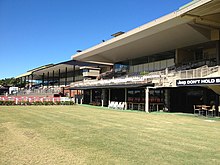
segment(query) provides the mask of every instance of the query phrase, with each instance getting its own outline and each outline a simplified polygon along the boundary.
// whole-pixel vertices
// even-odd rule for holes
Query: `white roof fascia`
[[[19,78],[31,75],[33,72],[31,71],[29,72],[27,72],[18,76],[15,77],[16,79]]]

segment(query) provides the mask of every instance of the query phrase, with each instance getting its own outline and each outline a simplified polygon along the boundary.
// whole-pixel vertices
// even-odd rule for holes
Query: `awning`
[[[75,70],[79,70],[81,66],[99,67],[100,68],[108,66],[112,66],[114,64],[107,63],[109,64],[103,64],[96,62],[84,62],[74,60],[70,60],[62,62],[55,64],[51,64],[36,68],[31,70],[24,74],[22,74],[16,77],[17,78],[24,77],[33,74],[33,79],[35,80],[42,79],[42,76],[44,73],[46,77],[48,74],[48,72],[51,79],[54,71],[54,77],[58,77],[59,75],[59,69],[61,74],[65,73],[67,68],[67,71],[72,71],[74,66],[75,66]]]
[[[123,88],[141,88],[152,87],[155,85],[152,83],[144,83],[146,84],[140,83],[142,84],[126,84],[114,85],[116,84],[112,85],[106,85],[102,86],[104,85],[90,86],[86,86],[72,87],[67,88],[70,90],[79,90],[94,89],[108,89]]]

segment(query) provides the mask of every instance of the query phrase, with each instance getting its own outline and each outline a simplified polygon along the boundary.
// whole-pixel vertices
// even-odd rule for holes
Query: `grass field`
[[[77,106],[24,106],[0,107],[0,165],[33,164],[62,164],[66,165],[71,164],[152,164],[184,164],[214,165],[220,164],[220,119],[211,119],[186,115],[162,113],[153,113],[147,114],[143,112],[125,111],[111,110],[92,107],[75,105]]]

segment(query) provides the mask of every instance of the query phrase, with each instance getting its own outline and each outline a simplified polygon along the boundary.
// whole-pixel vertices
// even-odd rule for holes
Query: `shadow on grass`
[[[216,121],[220,121],[220,117],[203,116],[199,116],[194,114],[187,113],[175,112],[161,112],[153,111],[155,112],[146,113],[145,111],[133,110],[126,110],[114,109],[106,107],[96,106],[84,104],[77,104],[80,106],[91,108],[103,110],[116,111],[120,112],[137,113],[147,114],[162,115],[171,115],[184,116],[189,117],[196,118],[204,120]]]

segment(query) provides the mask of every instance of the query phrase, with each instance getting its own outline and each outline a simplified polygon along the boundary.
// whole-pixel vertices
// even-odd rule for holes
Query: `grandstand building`
[[[190,3],[180,8],[176,11],[127,32],[119,32],[113,35],[113,38],[88,49],[78,52],[72,56],[72,60],[57,64],[35,69],[17,77],[21,80],[21,84],[28,82],[29,87],[37,79],[40,83],[41,87],[45,89],[64,86],[62,93],[65,93],[64,90],[75,92],[68,96],[75,97],[78,103],[106,106],[113,106],[112,102],[119,102],[123,103],[123,108],[141,110],[148,112],[156,110],[166,110],[172,112],[183,112],[194,113],[193,105],[201,104],[219,106],[220,82],[220,0],[195,0]]]
[[[105,72],[107,68],[108,70],[112,68],[112,64],[103,64],[96,62],[97,63],[82,62],[74,60],[68,60],[70,61],[66,61],[56,64],[50,64],[46,65],[30,70],[25,73],[18,76],[15,78],[20,80],[18,86],[20,89],[19,95],[40,95],[44,96],[57,95],[61,94],[62,96],[65,95],[71,97],[75,96],[75,92],[67,89],[70,85],[70,83],[78,81],[81,81],[85,79],[92,79],[96,78],[99,74],[101,72]],[[88,75],[83,74],[85,67],[93,73]]]
[[[132,30],[124,33],[119,33],[116,37],[88,49],[80,52],[72,56],[72,59],[86,62],[93,61],[109,63],[114,63],[114,72],[120,72],[127,69],[127,74],[117,78],[113,78],[105,79],[105,76],[99,80],[90,80],[82,82],[75,82],[70,85],[72,89],[84,90],[84,103],[90,103],[107,106],[112,101],[126,102],[126,109],[138,109],[148,111],[155,109],[160,109],[165,105],[169,111],[193,112],[193,104],[205,104],[209,105],[212,102],[219,106],[219,100],[220,88],[219,84],[220,76],[220,31],[220,0],[195,0],[190,3],[182,7],[178,10]]]

